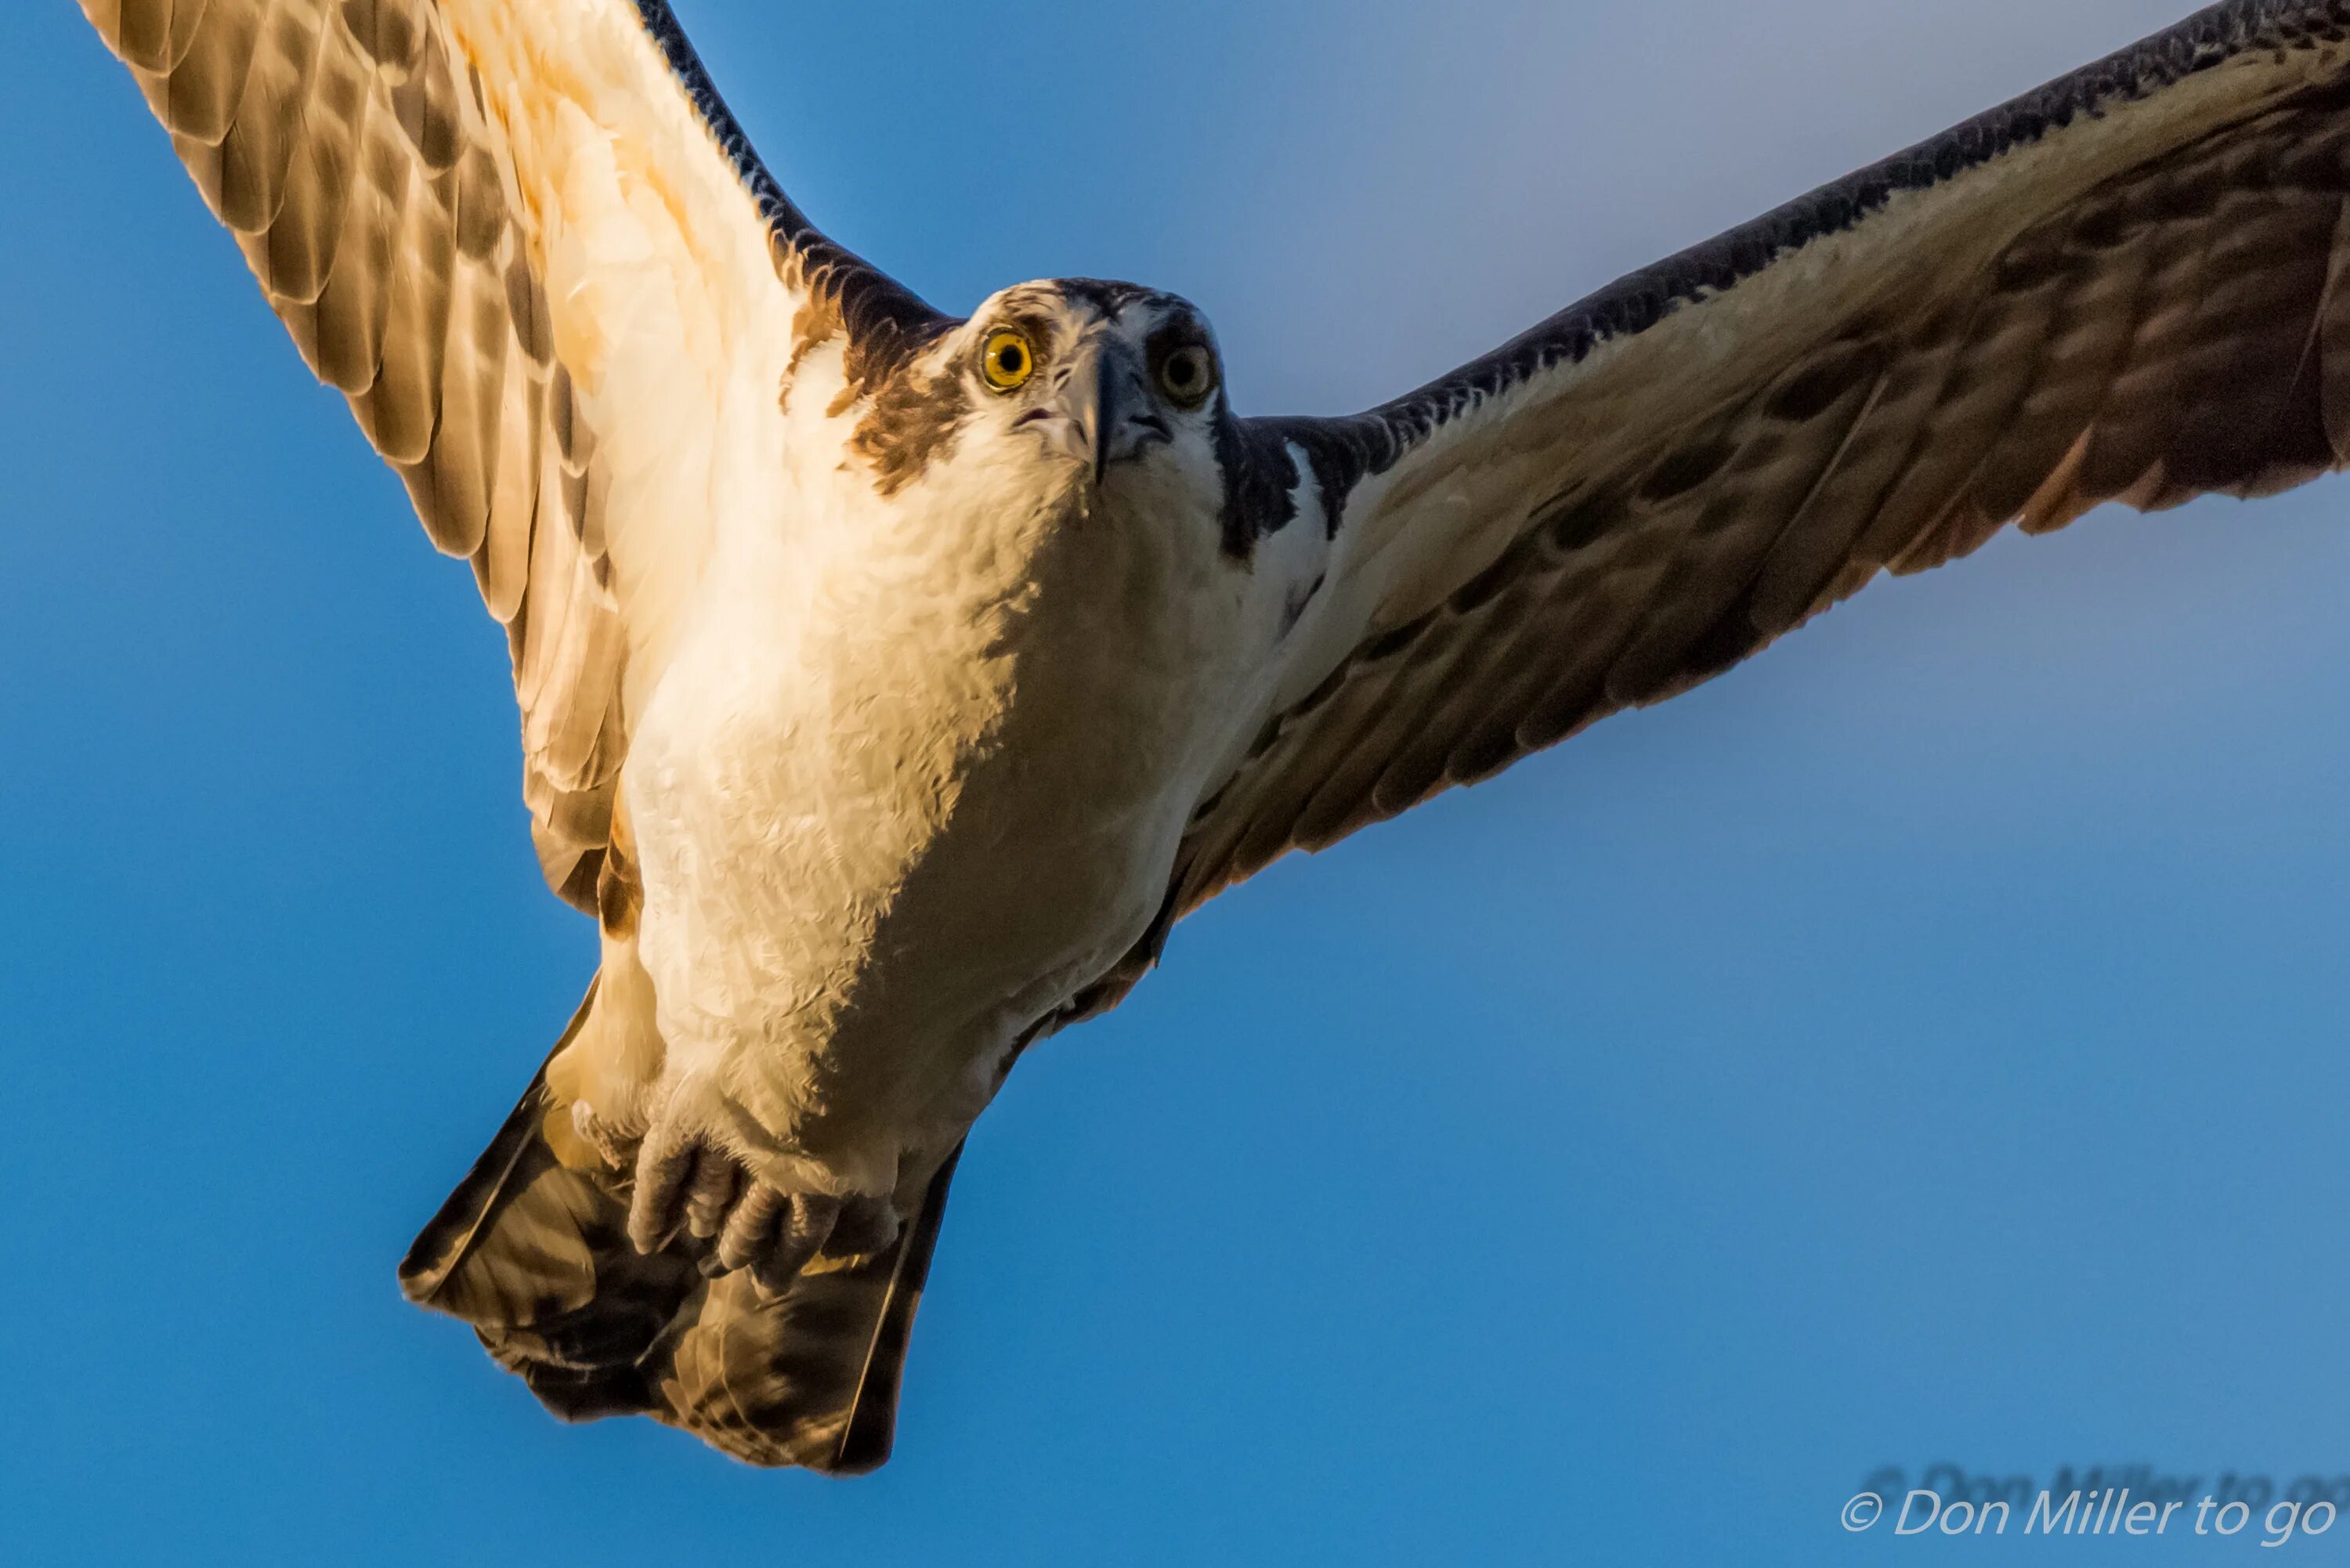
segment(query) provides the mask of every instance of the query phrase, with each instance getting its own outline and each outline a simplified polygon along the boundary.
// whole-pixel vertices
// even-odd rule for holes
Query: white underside
[[[634,737],[622,786],[646,895],[637,946],[664,1053],[660,1095],[702,1096],[714,1134],[767,1179],[794,1189],[879,1194],[919,1180],[992,1098],[1020,1038],[1124,955],[1158,913],[1183,826],[1279,636],[1280,588],[1220,552],[1218,518],[1198,512],[1199,483],[1165,448],[1120,471],[1089,506],[1076,484],[1040,504],[1034,464],[1016,448],[1002,462],[949,462],[887,499],[866,483],[801,486],[841,512],[782,528],[728,527]],[[840,452],[843,431],[793,431],[788,450]],[[790,406],[821,410],[827,392],[803,384]]]

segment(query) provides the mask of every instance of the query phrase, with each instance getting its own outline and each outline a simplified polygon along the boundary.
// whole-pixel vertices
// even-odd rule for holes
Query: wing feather
[[[944,318],[816,232],[774,185],[659,0],[83,0],[86,14],[126,65],[314,373],[346,395],[361,431],[401,479],[435,547],[471,559],[486,607],[509,628],[535,836],[551,884],[589,908],[632,703],[659,674],[665,620],[696,574],[715,514],[775,500],[712,492],[709,448],[741,389],[776,381],[743,370],[744,355],[787,364],[803,323],[842,328],[866,375],[877,379]]]
[[[1456,784],[1474,782],[1611,712],[1685,691],[1887,572],[1918,572],[1970,552],[2012,521],[2044,532],[2107,500],[2158,508],[2206,493],[2268,494],[2350,460],[2350,2],[2236,0],[1606,290],[1421,391],[1352,419],[1271,422],[1309,455],[1333,521],[1330,601],[1338,629],[1299,641],[1248,746],[1207,790],[1180,848],[1165,917],[1105,986],[1115,993],[1154,955],[1168,921],[1292,848],[1319,848]]]

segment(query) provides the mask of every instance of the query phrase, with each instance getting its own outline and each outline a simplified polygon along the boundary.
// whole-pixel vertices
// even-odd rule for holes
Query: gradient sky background
[[[1178,932],[1168,966],[1121,1011],[1036,1053],[973,1137],[917,1336],[896,1460],[856,1483],[746,1470],[645,1421],[558,1427],[455,1325],[401,1304],[392,1265],[500,1119],[588,978],[590,928],[544,891],[526,841],[503,640],[330,396],[314,387],[121,71],[65,0],[0,5],[0,898],[1,1557],[25,1563],[1705,1562],[2010,1561],[2018,1551],[1846,1536],[1837,1508],[1884,1465],[2052,1478],[2060,1465],[2147,1461],[2173,1475],[2348,1473],[2350,1106],[2350,532],[2338,481],[2249,509],[2223,501],[2144,521],[2117,512],[1868,594],[1735,674],[1230,895]],[[1218,321],[1244,410],[1339,411],[1403,390],[1622,273],[2171,21],[2179,0],[1653,0],[1646,5],[1338,0],[823,5],[681,0],[678,7],[767,161],[816,221],[950,309],[1037,274],[1129,275],[1188,293]],[[2051,1563],[2257,1558],[2259,1528],[2230,1542],[2038,1542]],[[2286,1555],[2340,1557],[2350,1526]]]

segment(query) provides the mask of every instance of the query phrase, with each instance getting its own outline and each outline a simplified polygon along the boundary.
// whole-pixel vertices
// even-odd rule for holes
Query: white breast
[[[1121,503],[1087,515],[1073,504],[1035,505],[1034,474],[960,462],[885,500],[866,484],[810,487],[842,509],[783,528],[731,530],[669,670],[640,720],[624,781],[646,888],[639,952],[653,981],[671,1070],[717,1070],[761,1121],[861,1189],[886,1188],[900,1151],[956,1137],[993,1092],[1005,1049],[1021,1032],[1121,957],[1155,914],[1185,817],[1223,739],[1231,690],[1252,654],[1239,630],[1249,576],[1217,552],[1215,518],[1168,514],[1183,486],[1129,483]]]

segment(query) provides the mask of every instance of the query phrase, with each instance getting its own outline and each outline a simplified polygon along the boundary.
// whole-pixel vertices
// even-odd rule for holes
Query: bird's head
[[[958,335],[983,420],[1015,441],[1024,441],[1097,487],[1117,483],[1123,470],[1159,456],[1213,463],[1215,422],[1222,412],[1221,367],[1212,337],[1196,308],[1177,296],[1129,285],[1087,280],[1058,280],[1014,286],[992,297]]]
[[[1132,493],[1136,486],[1216,483],[1220,422],[1227,421],[1219,355],[1199,311],[1178,296],[1126,284],[1069,279],[1019,285],[996,295],[925,353],[929,398],[952,406],[958,456],[1030,472],[1048,489],[1092,497]]]
[[[1227,403],[1222,359],[1203,316],[1181,297],[1133,285],[1073,277],[1017,285],[989,297],[971,317],[938,331],[873,384],[850,443],[885,496],[919,484],[1003,515],[1156,520],[1152,534],[1178,545],[1202,535],[1164,526],[1183,518],[1205,520],[1223,554],[1245,561],[1253,538],[1288,518],[1296,472],[1278,437],[1236,418]]]

